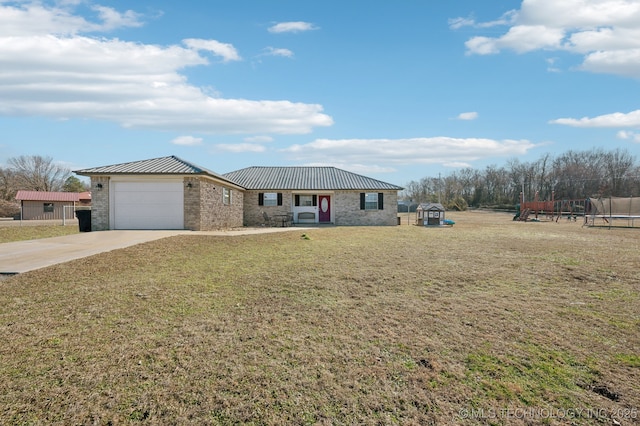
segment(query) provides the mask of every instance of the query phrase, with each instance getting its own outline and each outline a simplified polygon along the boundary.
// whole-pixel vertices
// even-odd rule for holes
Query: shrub
[[[13,202],[4,200],[0,200],[0,217],[14,217],[19,216],[20,212],[20,206],[17,202]]]

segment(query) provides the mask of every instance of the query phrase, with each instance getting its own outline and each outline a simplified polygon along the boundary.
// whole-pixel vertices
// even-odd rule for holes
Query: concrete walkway
[[[217,231],[164,231],[160,230],[146,231],[105,231],[81,233],[65,236],[0,244],[0,275],[12,275],[42,268],[56,264],[97,254],[177,235],[211,235],[232,236],[263,233],[303,230],[308,228],[289,227],[291,228],[263,228]]]

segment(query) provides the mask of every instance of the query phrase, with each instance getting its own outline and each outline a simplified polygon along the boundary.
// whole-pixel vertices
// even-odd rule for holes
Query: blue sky
[[[624,148],[637,157],[640,153],[640,0],[502,0],[302,1],[298,0],[170,1],[0,1],[0,165],[18,155],[46,155],[72,170],[173,155],[220,173],[258,165],[331,165],[400,185],[429,176],[446,175],[462,167],[483,168],[515,158],[526,162],[572,150]]]

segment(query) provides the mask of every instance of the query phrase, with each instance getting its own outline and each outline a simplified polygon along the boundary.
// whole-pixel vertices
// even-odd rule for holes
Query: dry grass
[[[374,228],[331,228],[237,237],[180,236],[120,250],[13,277],[0,284],[0,377],[0,424],[612,424],[611,416],[623,424],[640,424],[640,272],[637,268],[640,230],[582,228],[579,223],[520,223],[503,214],[460,213],[447,215],[457,223],[453,228],[429,229],[413,226]]]

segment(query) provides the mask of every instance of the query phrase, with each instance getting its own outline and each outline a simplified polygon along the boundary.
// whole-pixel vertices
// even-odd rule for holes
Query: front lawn
[[[640,229],[582,228],[579,223],[512,223],[510,215],[467,212],[447,215],[457,223],[454,227],[430,229],[414,226],[328,228],[231,237],[184,235],[127,248],[12,277],[0,283],[0,424],[585,424],[640,424],[640,273],[637,268]]]

